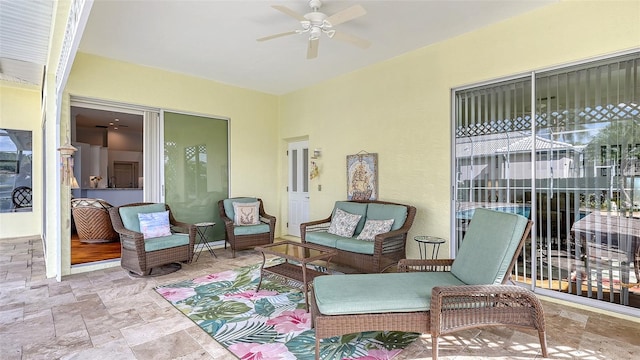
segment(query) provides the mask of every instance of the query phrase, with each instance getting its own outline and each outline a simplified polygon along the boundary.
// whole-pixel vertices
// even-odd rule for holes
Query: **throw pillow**
[[[344,211],[340,209],[336,209],[334,214],[331,220],[330,226],[327,232],[336,235],[344,237],[352,237],[361,215],[352,214]]]
[[[169,220],[169,211],[150,213],[139,213],[138,216],[140,224],[140,232],[142,232],[145,240],[146,239],[172,235],[171,234]]]
[[[376,235],[383,233],[389,232],[395,219],[390,219],[388,220],[367,220],[362,231],[358,236],[357,239],[369,241],[374,241]]]
[[[259,217],[259,202],[244,203],[240,202],[233,202],[234,214],[234,225],[244,226],[247,225],[255,225],[260,224]]]

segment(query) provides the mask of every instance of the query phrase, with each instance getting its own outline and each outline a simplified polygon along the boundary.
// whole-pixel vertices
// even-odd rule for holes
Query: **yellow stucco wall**
[[[450,238],[451,178],[451,88],[528,72],[632,49],[640,49],[640,1],[560,2],[558,3],[477,31],[454,38],[281,97],[280,118],[281,139],[309,136],[310,148],[322,148],[321,173],[317,180],[312,180],[310,200],[310,219],[321,219],[329,214],[335,200],[346,199],[346,155],[365,151],[379,154],[379,199],[412,204],[417,207],[417,214],[409,239],[418,233]],[[418,257],[418,249],[411,239],[408,243],[408,257]],[[448,248],[440,247],[441,257],[448,255]],[[286,183],[286,177],[280,177],[280,183]],[[281,148],[286,147],[286,141],[281,141]],[[317,190],[317,184],[322,184],[322,191]],[[281,173],[286,175],[284,162]]]
[[[43,193],[40,191],[42,182],[42,146],[41,113],[40,109],[41,97],[39,89],[35,87],[15,86],[8,84],[0,84],[0,128],[5,128],[19,130],[27,130],[32,132],[33,155],[32,174],[32,192],[33,207],[32,212],[0,213],[0,239],[12,237],[37,236],[41,234],[42,206],[41,207]]]
[[[277,131],[277,100],[275,96],[193,77],[99,57],[93,55],[79,53],[76,57],[65,91],[63,109],[69,109],[69,97],[75,96],[157,108],[168,110],[229,119],[230,138],[229,142],[230,154],[230,196],[258,196],[264,200],[265,210],[269,213],[276,213],[277,205],[277,177],[274,172],[277,167],[278,136]],[[70,270],[70,257],[69,234],[62,234],[62,250],[63,274],[68,274]],[[61,123],[67,124],[70,120],[68,111],[62,114]]]

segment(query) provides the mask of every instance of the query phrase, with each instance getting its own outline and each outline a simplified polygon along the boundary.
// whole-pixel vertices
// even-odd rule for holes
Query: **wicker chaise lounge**
[[[465,329],[488,326],[512,326],[537,330],[543,356],[547,358],[547,351],[543,308],[536,296],[529,290],[513,285],[506,285],[518,256],[529,233],[532,223],[522,216],[483,209],[477,209],[455,259],[416,260],[403,258],[398,265],[399,273],[335,275],[316,277],[310,299],[312,316],[316,333],[316,359],[320,358],[319,345],[320,339],[366,331],[400,331],[432,334],[432,356],[434,360],[438,358],[438,338],[442,335]]]

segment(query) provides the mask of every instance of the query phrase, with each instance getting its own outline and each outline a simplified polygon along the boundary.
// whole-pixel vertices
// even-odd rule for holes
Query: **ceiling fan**
[[[332,38],[347,42],[361,48],[369,48],[370,42],[359,37],[339,31],[334,30],[334,26],[338,25],[362,16],[366,14],[366,10],[360,5],[355,5],[340,11],[330,16],[319,11],[322,4],[320,0],[309,0],[309,5],[313,11],[303,15],[296,12],[285,6],[277,5],[271,6],[275,9],[287,15],[294,18],[300,22],[301,29],[275,34],[257,39],[257,41],[265,41],[289,35],[300,34],[309,34],[307,54],[307,59],[312,59],[317,57],[318,53],[318,47],[320,38],[323,33]]]

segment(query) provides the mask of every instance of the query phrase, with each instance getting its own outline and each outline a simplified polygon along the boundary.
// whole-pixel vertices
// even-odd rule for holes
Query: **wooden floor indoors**
[[[71,239],[71,265],[75,265],[98,261],[109,260],[120,258],[121,254],[120,243],[119,241],[107,243],[82,243],[79,239],[77,233],[73,233]]]

